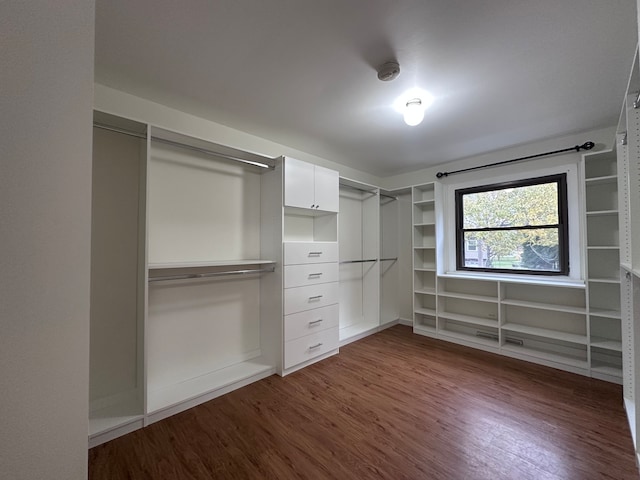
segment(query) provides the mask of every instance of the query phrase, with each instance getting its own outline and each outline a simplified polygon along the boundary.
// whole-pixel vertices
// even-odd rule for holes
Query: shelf
[[[472,294],[461,293],[455,292],[442,291],[437,293],[440,296],[452,298],[462,299],[469,300],[473,300],[490,303],[498,303],[498,298],[489,296],[485,296]]]
[[[590,250],[618,250],[620,249],[619,245],[612,245],[610,246],[588,246],[587,249]]]
[[[419,206],[428,205],[432,205],[435,203],[435,199],[429,199],[427,200],[421,200],[413,202],[414,205]]]
[[[424,288],[420,289],[417,289],[413,292],[417,294],[423,294],[434,295],[437,293],[436,292],[435,288]]]
[[[436,310],[432,309],[422,308],[416,308],[413,313],[423,315],[436,316]]]
[[[588,216],[601,216],[616,215],[618,214],[618,210],[601,210],[597,211],[587,211],[586,214]]]
[[[89,416],[89,438],[141,420],[143,417],[142,408],[139,402],[133,395],[116,404],[91,412]]]
[[[501,347],[503,351],[506,351],[528,356],[556,363],[570,366],[580,368],[585,370],[589,368],[588,362],[580,358],[576,357],[567,356],[540,350],[537,350],[521,346],[506,344]]]
[[[454,313],[444,311],[437,314],[441,318],[464,323],[468,324],[477,325],[494,328],[498,327],[497,319],[484,318]]]
[[[563,332],[555,330],[510,323],[507,323],[502,326],[502,330],[507,330],[511,332],[516,332],[545,338],[549,338],[562,341],[584,345],[587,345],[587,336],[578,334]]]
[[[622,377],[622,369],[611,365],[599,363],[594,362],[591,368],[592,372],[595,372],[615,377]]]
[[[551,304],[518,300],[504,299],[500,302],[504,305],[509,305],[522,307],[539,309],[556,311],[561,312],[579,314],[586,314],[586,307],[576,307],[563,305]]]
[[[593,283],[600,283],[619,284],[621,279],[617,278],[588,278],[588,282]]]
[[[610,350],[618,352],[622,352],[622,342],[620,341],[610,339],[595,337],[591,337],[591,346],[603,349]]]
[[[436,267],[434,266],[430,267],[414,267],[414,271],[421,271],[430,272],[434,272],[436,271]]]
[[[435,226],[435,223],[431,222],[432,223],[414,223],[413,226],[416,227]]]
[[[612,310],[598,309],[594,308],[590,308],[589,313],[590,316],[607,317],[605,318],[621,319],[621,313],[620,311]]]
[[[413,332],[417,334],[421,334],[430,336],[434,336],[438,333],[435,327],[433,327],[421,324],[418,324],[414,322],[413,327]]]
[[[356,339],[360,336],[367,333],[377,331],[379,324],[378,322],[367,321],[363,321],[340,329],[339,332],[339,341],[343,342],[347,341],[351,339]]]
[[[435,250],[436,247],[434,246],[414,246],[413,248],[416,250]]]
[[[156,412],[205,395],[254,377],[263,378],[275,373],[275,367],[265,361],[259,357],[237,364],[160,389],[151,389],[148,393],[148,413]]]
[[[232,260],[212,261],[190,262],[151,263],[147,266],[149,270],[174,269],[195,268],[218,267],[233,266],[256,265],[264,265],[275,264],[276,262],[272,260],[260,260],[254,259],[252,260]]]
[[[472,342],[496,348],[498,347],[498,340],[494,340],[482,337],[456,332],[450,331],[442,328],[438,330],[438,335],[442,337],[448,337],[463,340],[468,342]]]
[[[587,178],[586,177],[585,182],[587,186],[593,185],[613,183],[617,183],[617,175],[607,175],[609,176],[604,176]]]

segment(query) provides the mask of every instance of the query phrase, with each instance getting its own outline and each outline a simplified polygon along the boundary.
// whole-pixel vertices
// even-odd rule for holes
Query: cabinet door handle
[[[323,297],[323,295],[316,295],[318,296],[313,296],[309,297],[309,300],[315,300],[319,299]]]
[[[312,204],[310,208],[312,209],[317,207],[314,205],[316,204]]]
[[[315,209],[319,209],[319,205],[317,205],[316,204]]]
[[[321,271],[320,273],[311,273],[307,276],[310,278],[316,278],[321,276],[322,275]]]
[[[323,252],[321,251],[312,251],[314,252],[309,252],[308,256],[318,256],[322,255]]]
[[[311,326],[316,325],[324,321],[323,320],[322,318],[314,321],[310,321],[309,324]]]
[[[324,344],[322,343],[318,343],[318,344],[310,346],[309,349],[310,350],[318,348],[322,346]]]

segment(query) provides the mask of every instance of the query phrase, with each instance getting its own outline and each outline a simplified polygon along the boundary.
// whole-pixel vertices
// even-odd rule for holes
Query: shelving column
[[[620,263],[617,158],[614,151],[607,151],[584,155],[585,167],[585,196],[587,223],[587,268],[589,311],[589,352],[591,376],[610,381],[621,382],[622,374],[622,339],[620,305]]]
[[[413,258],[413,327],[414,333],[436,337],[437,332],[437,283],[435,201],[435,183],[412,187]]]

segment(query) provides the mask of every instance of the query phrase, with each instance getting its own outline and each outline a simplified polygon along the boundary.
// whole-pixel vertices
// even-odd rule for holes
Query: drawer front
[[[324,243],[310,242],[284,242],[284,265],[303,264],[317,263],[338,262],[338,246],[337,242],[328,242]]]
[[[286,342],[307,335],[322,331],[339,325],[339,308],[337,304],[284,316],[284,338]]]
[[[339,343],[339,329],[337,326],[326,330],[286,342],[284,348],[284,367],[288,368],[312,359],[337,348]]]
[[[339,294],[338,281],[330,283],[284,289],[284,315],[287,315],[299,312],[318,308],[338,303],[339,299]]]
[[[325,263],[305,265],[292,265],[284,267],[284,288],[288,288],[301,286],[312,285],[322,283],[337,282],[339,279],[339,274],[338,263]]]

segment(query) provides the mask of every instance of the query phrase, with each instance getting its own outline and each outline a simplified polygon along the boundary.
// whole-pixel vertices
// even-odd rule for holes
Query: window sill
[[[561,276],[525,275],[512,275],[501,273],[475,272],[469,272],[453,271],[437,275],[440,277],[477,280],[486,281],[501,281],[505,282],[536,285],[559,286],[575,288],[586,288],[585,281],[580,279],[573,279],[565,276]]]

